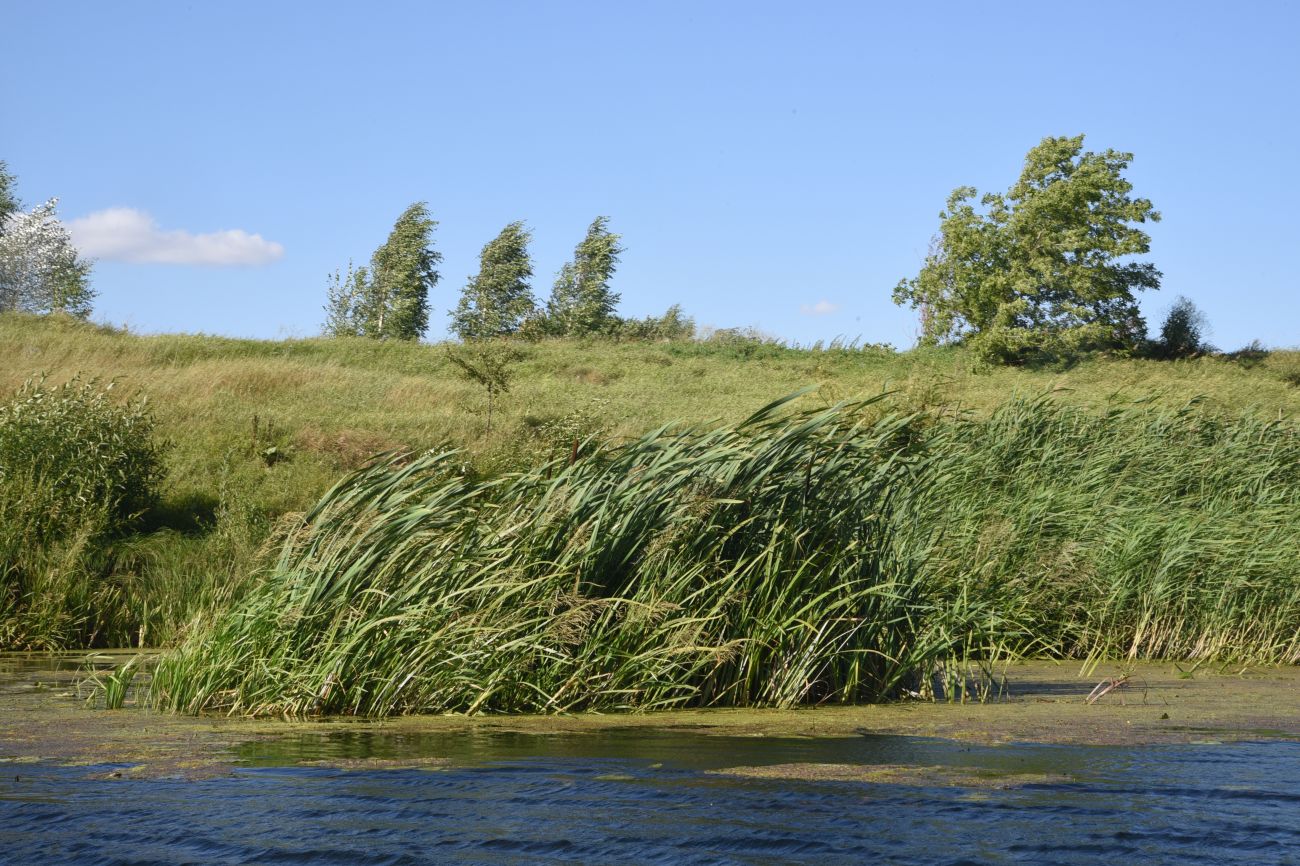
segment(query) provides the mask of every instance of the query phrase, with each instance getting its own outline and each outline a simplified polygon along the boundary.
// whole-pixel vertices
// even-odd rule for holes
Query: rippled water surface
[[[1047,746],[972,747],[942,740],[869,736],[830,740],[722,737],[679,732],[618,730],[585,735],[322,733],[244,747],[234,776],[198,781],[97,778],[108,769],[11,763],[0,768],[0,862],[171,863],[746,863],[1300,863],[1300,744],[1283,742],[1126,748]],[[795,764],[949,766],[994,782],[951,786],[918,781],[852,782],[739,777],[711,772],[725,767]],[[309,760],[449,757],[450,765],[429,769],[350,769],[302,765]],[[997,787],[997,779],[1021,780],[1045,773],[1053,781]]]

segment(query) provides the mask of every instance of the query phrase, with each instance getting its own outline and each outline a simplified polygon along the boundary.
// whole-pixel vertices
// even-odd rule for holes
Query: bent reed
[[[778,706],[885,699],[913,692],[962,693],[969,665],[986,668],[1014,654],[1228,659],[1290,663],[1300,659],[1300,437],[1292,424],[1217,414],[1193,404],[1178,410],[1132,405],[1097,414],[1043,399],[1012,399],[984,417],[890,410],[884,398],[801,411],[787,397],[740,423],[711,429],[663,426],[626,445],[577,449],[568,457],[484,480],[461,474],[455,450],[383,460],[344,479],[284,532],[279,557],[235,608],[200,623],[155,672],[150,691],[154,705],[183,712],[380,715],[422,712],[546,712],[710,706]]]

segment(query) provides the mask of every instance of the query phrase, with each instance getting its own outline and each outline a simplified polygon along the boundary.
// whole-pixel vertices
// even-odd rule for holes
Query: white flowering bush
[[[0,220],[0,311],[22,311],[38,313],[62,312],[84,318],[89,315],[95,294],[88,281],[92,263],[79,257],[67,229],[57,218],[57,199],[53,198],[29,212],[14,212]]]

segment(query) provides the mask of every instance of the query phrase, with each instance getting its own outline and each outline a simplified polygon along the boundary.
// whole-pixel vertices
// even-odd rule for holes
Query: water
[[[436,731],[347,723],[275,727],[273,737],[250,741],[239,726],[130,712],[92,713],[65,692],[89,667],[79,653],[69,657],[0,656],[0,864],[415,864],[419,863],[918,864],[1273,864],[1300,863],[1300,742],[1279,740],[1225,744],[1096,746],[1030,744],[980,746],[938,738],[868,735],[833,738],[729,736],[688,729],[615,728],[578,733],[522,733],[484,727]],[[209,763],[233,743],[234,764],[220,763],[215,778],[133,778],[131,764],[64,764],[21,755],[83,758],[136,750],[180,774],[175,751]],[[1036,693],[1041,699],[1089,686],[1051,682]],[[1274,703],[1294,693],[1292,678],[1278,679]]]
[[[111,769],[9,763],[0,782],[0,863],[279,863],[399,864],[646,863],[739,864],[806,863],[1300,863],[1300,744],[1287,742],[1113,748],[1035,745],[973,747],[942,740],[876,736],[826,740],[707,736],[698,733],[619,730],[583,735],[411,735],[340,731],[243,746],[233,776],[199,781],[96,778]],[[996,784],[936,784],[932,777],[883,783],[733,777],[710,772],[724,767],[792,764],[945,766]],[[343,769],[300,761],[451,755],[450,765],[432,769]],[[1049,781],[1018,783],[1037,774]]]

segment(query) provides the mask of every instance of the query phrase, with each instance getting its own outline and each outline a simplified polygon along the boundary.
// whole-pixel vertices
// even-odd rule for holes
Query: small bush
[[[690,340],[696,335],[694,319],[684,315],[680,305],[673,304],[662,317],[649,316],[643,319],[618,319],[608,333],[617,340],[630,341],[669,341]]]

